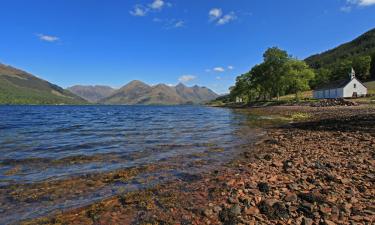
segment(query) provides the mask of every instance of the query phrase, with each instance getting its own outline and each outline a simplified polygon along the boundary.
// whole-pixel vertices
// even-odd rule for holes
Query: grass
[[[368,94],[375,94],[375,81],[372,81],[364,83],[365,85],[368,89]]]
[[[311,91],[307,91],[300,93],[300,94],[299,98],[302,99],[311,99],[312,97],[312,91],[310,90]],[[281,96],[280,99],[282,101],[290,101],[295,100],[295,94],[291,94],[289,95]]]

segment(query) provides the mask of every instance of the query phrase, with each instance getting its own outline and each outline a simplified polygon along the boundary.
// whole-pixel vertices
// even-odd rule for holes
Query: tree
[[[336,80],[348,78],[349,75],[352,68],[353,68],[353,64],[351,60],[346,59],[341,61],[340,61],[332,66],[332,73],[331,80]]]
[[[363,80],[367,80],[370,76],[371,58],[370,56],[358,56],[353,59],[353,63],[352,64],[358,78],[362,79]]]
[[[320,85],[327,83],[331,80],[332,75],[332,71],[329,69],[325,68],[321,68],[316,70],[315,71],[315,77],[312,81],[311,79],[310,85],[313,89],[314,88]]]
[[[237,77],[236,79],[236,83],[234,87],[232,87],[230,91],[230,95],[232,100],[235,101],[236,98],[239,97],[243,98],[246,94],[247,90],[250,88],[247,82],[246,76],[248,76],[248,74],[242,74],[242,75]]]
[[[296,98],[298,98],[298,93],[305,90],[309,89],[309,83],[314,77],[314,71],[304,62],[293,58],[285,51],[284,51],[275,47],[267,50],[264,54],[264,62],[255,66],[247,73],[237,77],[235,86],[232,88],[230,93],[232,100],[238,97],[245,99],[248,103],[255,100],[270,100],[276,96],[279,100],[279,95],[292,93],[296,94]]]
[[[373,78],[374,80],[375,76],[375,51],[371,56],[371,63],[370,70],[371,78]]]
[[[263,58],[264,56],[265,74],[264,74],[267,78],[267,84],[271,89],[272,93],[272,97],[277,97],[278,100],[280,95],[284,91],[285,85],[283,84],[285,75],[284,66],[285,64],[290,58],[287,52],[276,47],[272,47],[274,48],[270,48],[264,53]]]
[[[302,91],[308,90],[310,88],[309,83],[314,77],[315,75],[313,70],[303,61],[298,60],[296,59],[292,59],[285,64],[286,74],[286,82],[289,92],[295,94],[298,101],[299,97],[299,93]]]

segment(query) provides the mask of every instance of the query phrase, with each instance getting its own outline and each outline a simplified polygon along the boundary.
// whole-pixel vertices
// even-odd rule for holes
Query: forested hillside
[[[327,51],[320,54],[313,55],[304,60],[313,68],[318,69],[318,68],[331,66],[331,65],[343,60],[348,59],[359,56],[367,56],[372,55],[375,51],[375,29],[372,29],[354,40],[350,42],[341,45],[333,49]]]
[[[308,65],[316,70],[316,79],[312,83],[313,87],[333,80],[340,79],[347,75],[352,67],[357,72],[357,77],[362,80],[367,80],[375,77],[375,29],[372,29],[350,42],[341,45],[335,48],[320,54],[314,55],[305,59]]]
[[[28,73],[23,71],[6,65],[0,64],[0,104],[78,104],[87,103],[85,100],[58,86],[36,77]]]

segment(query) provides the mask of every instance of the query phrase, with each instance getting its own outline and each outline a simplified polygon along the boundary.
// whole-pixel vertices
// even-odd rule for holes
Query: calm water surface
[[[48,106],[0,106],[0,190],[3,195],[9,194],[13,185],[30,185],[53,180],[66,179],[76,176],[99,173],[152,164],[177,164],[174,169],[163,173],[175,178],[183,172],[198,173],[208,168],[212,168],[230,160],[241,145],[245,144],[255,138],[256,134],[241,134],[241,129],[244,116],[227,109],[193,106]],[[69,199],[62,197],[52,203],[47,201],[27,202],[19,201],[3,196],[0,206],[0,224],[15,222],[19,220],[47,214],[57,209],[62,209],[89,203],[115,194],[118,188],[110,185],[97,192],[85,195],[85,197]],[[142,174],[143,179],[148,174]]]

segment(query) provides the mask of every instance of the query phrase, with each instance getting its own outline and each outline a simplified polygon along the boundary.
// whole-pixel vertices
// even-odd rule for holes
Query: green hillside
[[[6,65],[0,64],[0,104],[83,104],[87,102],[85,100],[58,86],[38,78],[28,73],[23,71]]]
[[[316,69],[323,67],[327,67],[344,60],[359,56],[369,56],[375,53],[375,29],[373,29],[360,36],[354,40],[339,46],[338,47],[328,51],[308,57],[305,61],[312,67]]]

